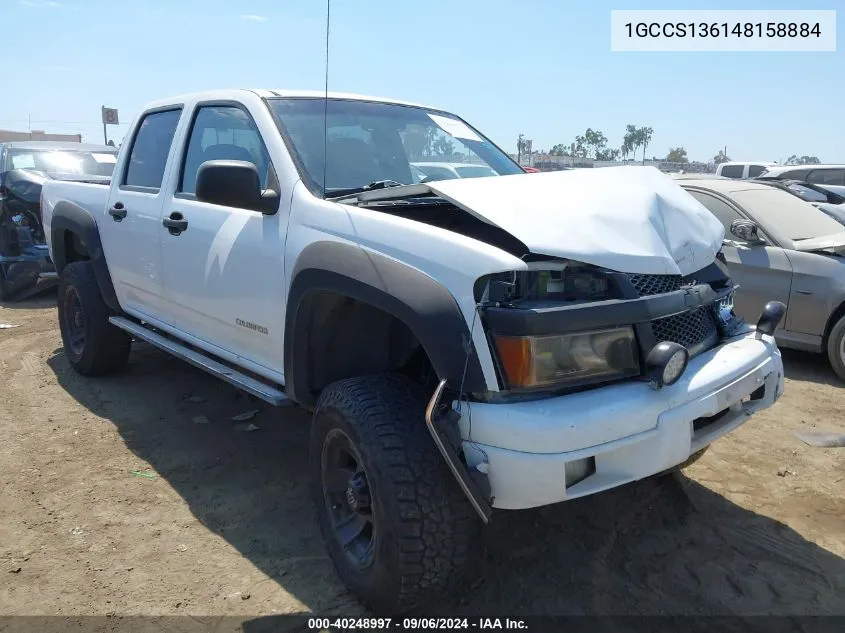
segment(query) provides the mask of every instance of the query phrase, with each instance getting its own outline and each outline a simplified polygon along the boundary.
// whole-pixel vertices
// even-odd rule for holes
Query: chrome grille
[[[678,290],[683,284],[683,278],[679,275],[662,275],[640,274],[628,274],[628,279],[641,297],[646,296],[666,293]]]

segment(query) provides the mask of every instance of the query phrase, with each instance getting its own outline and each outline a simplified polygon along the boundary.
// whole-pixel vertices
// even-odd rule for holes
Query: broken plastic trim
[[[438,427],[439,420],[435,420],[447,382],[444,378],[439,383],[432,396],[426,408],[425,417],[427,427],[437,447],[456,479],[458,484],[481,519],[485,524],[489,523],[492,515],[492,507],[489,500],[490,494],[485,497],[477,482],[473,480],[454,448]],[[452,420],[457,424],[458,414],[450,408],[450,414],[456,419]],[[480,477],[484,475],[479,472]]]

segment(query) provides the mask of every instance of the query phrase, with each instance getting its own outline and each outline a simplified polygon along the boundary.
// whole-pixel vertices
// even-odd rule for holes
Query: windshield
[[[794,241],[825,236],[842,232],[842,225],[809,203],[783,190],[766,188],[735,191],[731,195],[754,216],[758,217],[762,222],[772,227],[777,233]]]
[[[5,170],[20,169],[30,169],[53,174],[111,176],[116,162],[117,152],[103,150],[102,152],[71,150],[39,149],[18,149],[10,148],[7,156]]]
[[[313,190],[324,193],[326,197],[381,181],[389,181],[393,184],[409,184],[469,176],[519,174],[524,172],[507,155],[465,123],[453,115],[417,107],[355,100],[310,98],[276,98],[268,101],[292,145],[303,178]],[[480,173],[462,174],[455,169],[461,165],[471,166]],[[326,120],[327,139],[323,133]]]
[[[821,193],[800,184],[789,184],[788,188],[805,200],[813,202],[826,202],[828,197]]]

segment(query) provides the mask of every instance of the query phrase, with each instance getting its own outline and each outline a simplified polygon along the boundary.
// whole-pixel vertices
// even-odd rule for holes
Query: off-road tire
[[[131,350],[131,338],[127,333],[111,324],[108,319],[113,314],[103,300],[91,263],[87,261],[68,263],[61,272],[58,293],[58,318],[65,354],[73,369],[82,375],[93,376],[116,372],[125,365]],[[75,345],[71,343],[73,317],[69,312],[69,307],[74,301],[74,295],[80,307],[81,322],[79,326],[84,336],[83,343]]]
[[[827,353],[830,365],[834,371],[841,380],[845,381],[845,361],[841,352],[843,338],[845,338],[845,315],[835,323],[828,334],[826,348]]]
[[[480,521],[443,460],[426,427],[424,419],[425,395],[409,380],[398,374],[379,374],[340,380],[324,389],[315,406],[310,443],[311,474],[319,524],[337,572],[350,591],[369,609],[380,616],[397,615],[432,602],[460,588],[477,559],[480,548]],[[369,484],[375,531],[372,565],[362,571],[349,562],[332,528],[328,505],[323,493],[323,445],[335,428],[346,434],[360,455]]]

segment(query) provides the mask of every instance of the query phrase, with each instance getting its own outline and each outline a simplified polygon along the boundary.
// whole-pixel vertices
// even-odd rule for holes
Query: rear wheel
[[[845,316],[842,316],[834,325],[830,331],[827,340],[827,352],[829,361],[834,371],[840,379],[845,381]]]
[[[399,375],[389,374],[344,379],[325,388],[315,407],[311,439],[311,469],[319,524],[335,567],[344,583],[368,608],[380,615],[398,614],[432,601],[458,588],[479,549],[480,522],[444,462],[424,424],[425,400],[410,381]]]
[[[82,375],[100,375],[117,371],[125,365],[131,349],[131,337],[108,321],[111,312],[102,298],[91,263],[86,261],[67,264],[61,274],[58,295],[58,317],[65,353],[72,367]]]

